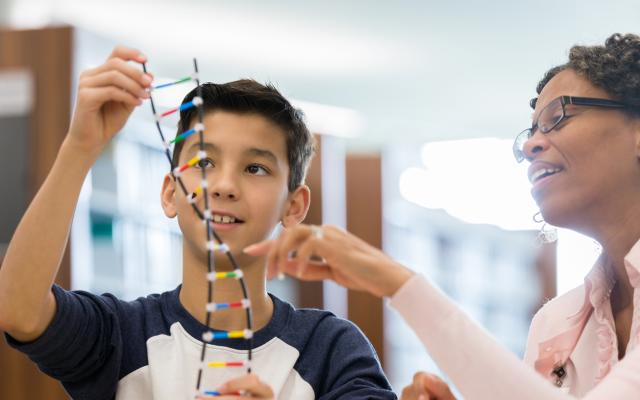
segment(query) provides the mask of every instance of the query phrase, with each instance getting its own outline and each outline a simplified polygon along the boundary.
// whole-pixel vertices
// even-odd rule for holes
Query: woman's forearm
[[[526,400],[553,399],[570,399],[571,397],[559,391],[513,354],[497,343],[487,332],[474,322],[442,292],[427,281],[424,277],[417,275],[407,282],[391,299],[391,305],[400,313],[417,335],[439,367],[449,376],[465,398],[470,400],[521,399]]]

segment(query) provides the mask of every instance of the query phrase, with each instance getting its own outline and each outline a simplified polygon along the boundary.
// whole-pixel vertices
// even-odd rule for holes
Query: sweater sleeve
[[[56,301],[56,313],[50,325],[40,337],[32,342],[22,343],[6,334],[6,338],[9,345],[26,354],[43,372],[60,381],[71,396],[75,399],[107,400],[114,398],[117,387],[122,355],[122,339],[120,333],[119,324],[112,302],[104,296],[97,296],[84,292],[71,292],[54,285],[53,290]]]
[[[552,400],[566,400],[575,398],[560,391],[493,339],[487,332],[474,322],[443,293],[420,275],[415,275],[391,298],[391,306],[397,310],[415,332],[431,356],[443,371],[449,376],[465,398],[471,400],[509,399],[514,398],[525,400],[547,399]],[[621,362],[616,365],[607,377],[586,396],[583,400],[602,400],[614,398],[640,398],[640,347],[630,352]]]
[[[331,316],[323,319],[314,331],[307,345],[315,349],[306,353],[304,365],[300,365],[302,373],[311,380],[319,383],[315,390],[318,400],[357,400],[361,399],[382,400],[393,400],[397,399],[385,376],[381,367],[374,348],[362,332],[351,322]],[[307,372],[310,370],[321,376],[314,378]]]

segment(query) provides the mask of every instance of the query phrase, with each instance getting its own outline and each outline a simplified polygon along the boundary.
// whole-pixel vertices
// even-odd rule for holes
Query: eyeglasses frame
[[[543,134],[547,134],[556,128],[560,123],[568,118],[565,108],[566,105],[570,105],[619,109],[631,108],[631,105],[617,101],[608,99],[570,96],[565,95],[555,98],[542,109],[538,118],[544,111],[548,107],[559,99],[561,104],[562,114],[560,118],[549,128],[543,129],[539,129]],[[538,119],[536,119],[530,128],[525,129],[516,136],[512,149],[515,159],[520,164],[526,157],[518,145],[520,139],[525,132],[528,140],[533,136],[538,128]],[[537,98],[533,98],[530,103],[533,109],[537,102]]]

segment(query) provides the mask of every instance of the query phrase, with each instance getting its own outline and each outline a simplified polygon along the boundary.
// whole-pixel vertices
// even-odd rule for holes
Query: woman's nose
[[[539,131],[535,131],[537,132],[523,144],[523,153],[526,159],[530,161],[534,159],[538,154],[544,152],[549,148],[550,144],[547,136]]]

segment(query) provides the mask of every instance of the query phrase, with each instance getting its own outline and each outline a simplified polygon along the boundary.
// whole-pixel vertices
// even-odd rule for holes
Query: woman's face
[[[553,225],[583,230],[601,219],[613,216],[623,207],[640,204],[640,165],[639,158],[640,122],[615,109],[566,105],[565,110],[568,117],[547,135],[537,131],[525,144],[523,150],[530,162],[529,178],[533,186],[531,192],[545,220]],[[557,74],[545,87],[539,97],[533,117],[534,122],[544,107],[556,98],[563,95],[606,99],[612,99],[605,91],[595,86],[572,70],[568,69]]]

